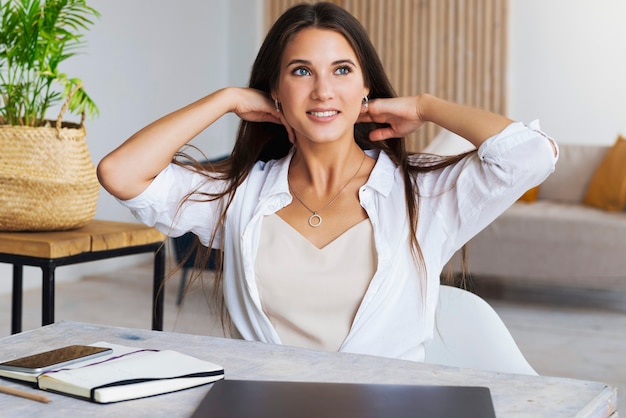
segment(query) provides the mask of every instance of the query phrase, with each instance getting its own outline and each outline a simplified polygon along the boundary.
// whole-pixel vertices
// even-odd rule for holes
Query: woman
[[[428,95],[396,98],[372,44],[360,23],[346,11],[329,3],[298,5],[286,11],[271,28],[253,65],[249,88],[223,88],[142,128],[98,164],[100,182],[142,221],[174,237],[192,230],[206,246],[223,249],[223,268],[219,278],[230,320],[243,339],[423,361],[425,344],[431,339],[441,270],[453,253],[512,204],[526,190],[540,183],[554,168],[557,147],[535,127],[528,127],[499,115],[450,103]],[[205,128],[230,111],[243,119],[231,157],[208,170],[186,168],[171,162],[179,150]],[[402,138],[417,129],[427,120],[467,138],[479,151],[447,159],[407,154]]]

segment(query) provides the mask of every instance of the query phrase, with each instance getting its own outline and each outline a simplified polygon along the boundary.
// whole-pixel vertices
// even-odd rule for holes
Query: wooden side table
[[[92,220],[82,228],[66,231],[44,232],[0,232],[0,262],[13,264],[12,321],[10,330],[14,334],[22,331],[23,266],[36,266],[42,268],[42,325],[54,324],[55,274],[56,267],[129,255],[152,252],[155,254],[154,265],[152,329],[161,331],[163,327],[163,308],[164,298],[163,287],[165,272],[165,236],[155,229],[141,224],[98,220]]]

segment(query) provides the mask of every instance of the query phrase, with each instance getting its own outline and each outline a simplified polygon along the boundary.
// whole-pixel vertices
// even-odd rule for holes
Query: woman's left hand
[[[464,138],[470,142],[477,148],[488,138],[500,132],[514,121],[506,117],[481,109],[455,103],[438,98],[429,94],[421,94],[414,97],[405,97],[378,99],[370,101],[366,110],[360,116],[356,122],[370,122],[385,123],[390,126],[373,130],[370,134],[370,140],[377,141],[392,138],[401,138],[417,130],[426,122],[431,122]]]
[[[377,141],[393,138],[401,138],[417,130],[423,125],[424,121],[420,115],[419,108],[419,96],[417,97],[383,98],[371,100],[368,104],[367,109],[357,118],[357,123],[364,122],[386,123],[390,126],[373,130],[370,134],[370,140]]]

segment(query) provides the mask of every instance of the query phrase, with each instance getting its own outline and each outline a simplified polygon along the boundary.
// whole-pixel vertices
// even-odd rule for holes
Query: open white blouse
[[[452,255],[466,242],[490,223],[519,198],[525,191],[541,183],[554,169],[557,158],[549,141],[536,122],[526,125],[516,122],[482,144],[478,151],[454,165],[441,170],[420,175],[417,179],[420,192],[418,238],[425,264],[424,270],[418,270],[414,264],[409,245],[403,178],[398,169],[386,154],[378,151],[367,151],[377,161],[368,181],[360,188],[359,198],[371,221],[377,258],[377,269],[361,301],[347,336],[338,351],[358,353],[419,361],[424,360],[424,345],[432,338],[441,271]],[[213,245],[224,250],[224,297],[232,320],[243,339],[279,344],[283,343],[270,320],[263,310],[255,275],[255,264],[263,217],[274,213],[292,202],[287,182],[287,173],[293,153],[289,153],[285,158],[266,162],[257,162],[237,191],[227,213],[225,227]],[[225,187],[221,181],[206,182],[203,176],[171,164],[160,173],[143,193],[132,199],[123,202],[141,222],[157,228],[170,236],[178,236],[192,230],[206,246],[217,221],[222,202],[187,202],[177,211],[180,200],[192,190],[217,191]]]

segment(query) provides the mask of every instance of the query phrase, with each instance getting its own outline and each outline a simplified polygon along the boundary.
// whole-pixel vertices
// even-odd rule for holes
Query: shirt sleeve
[[[430,208],[429,212],[437,218],[447,236],[445,252],[446,257],[450,256],[474,236],[497,218],[529,189],[542,183],[554,170],[558,155],[558,147],[554,141],[540,130],[538,121],[528,125],[518,122],[512,123],[501,132],[485,141],[477,151],[455,164],[424,176],[418,184],[420,189],[420,203]]]
[[[199,195],[197,200],[191,199],[180,205],[188,194],[196,190],[201,193],[213,193],[220,192],[225,185],[225,181],[217,180],[211,180],[201,174],[174,164],[171,164],[162,171],[140,195],[128,200],[118,200],[122,205],[126,206],[139,221],[147,225],[155,227],[168,236],[175,237],[182,235],[187,232],[192,232],[197,235],[203,245],[208,246],[221,211],[222,200],[208,202]],[[219,236],[217,236],[212,246],[219,246]]]

